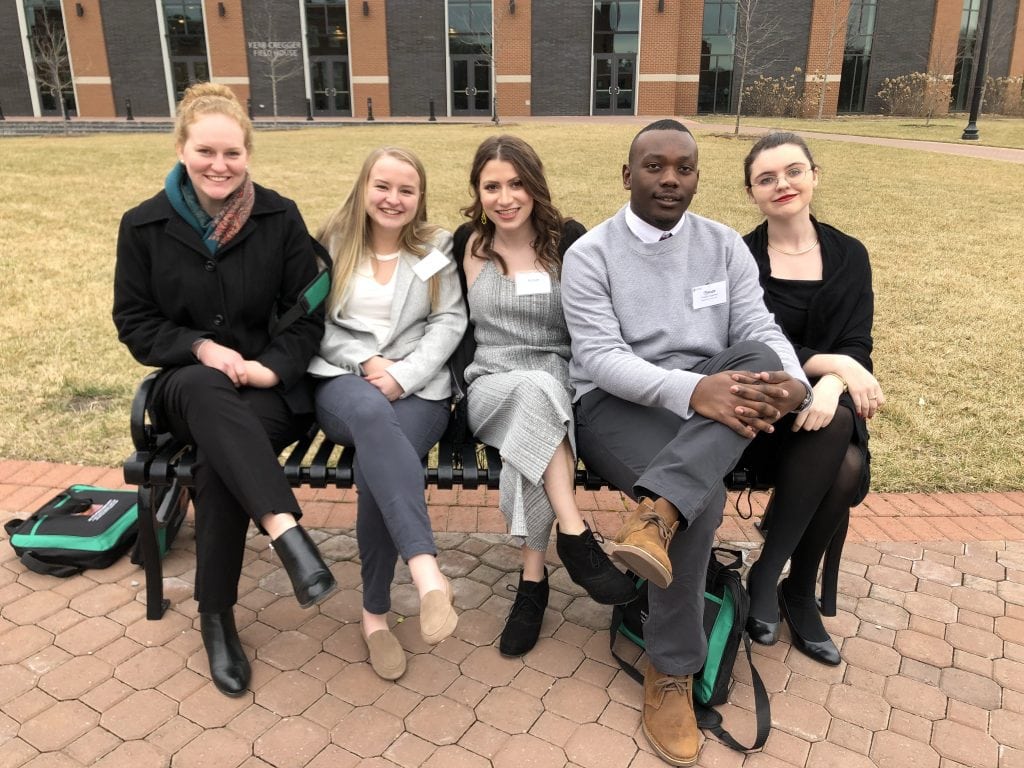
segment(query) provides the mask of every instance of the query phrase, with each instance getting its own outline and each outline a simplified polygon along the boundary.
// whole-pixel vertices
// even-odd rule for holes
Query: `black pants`
[[[194,594],[201,612],[221,612],[237,603],[238,589],[249,521],[258,523],[266,513],[290,513],[299,519],[301,511],[277,459],[279,451],[303,435],[312,423],[312,414],[295,415],[276,389],[235,388],[225,374],[201,364],[171,370],[159,378],[154,396],[157,413],[177,439],[193,443],[197,449],[197,461],[194,467],[197,563]]]

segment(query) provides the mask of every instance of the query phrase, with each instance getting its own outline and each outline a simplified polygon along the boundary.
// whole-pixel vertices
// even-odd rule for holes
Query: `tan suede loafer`
[[[382,629],[374,632],[365,639],[369,652],[370,665],[378,676],[386,680],[395,680],[401,677],[406,670],[406,654],[395,635],[390,630]]]
[[[450,583],[446,577],[444,589],[432,590],[426,593],[421,601],[420,612],[420,631],[424,642],[433,645],[440,643],[454,632],[458,621],[458,616],[452,604],[453,595]]]

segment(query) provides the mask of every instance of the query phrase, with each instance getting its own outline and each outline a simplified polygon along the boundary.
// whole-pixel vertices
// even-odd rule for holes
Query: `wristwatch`
[[[805,410],[813,402],[813,389],[805,384],[806,391],[807,393],[805,397],[798,407],[794,409],[793,413],[799,413]]]

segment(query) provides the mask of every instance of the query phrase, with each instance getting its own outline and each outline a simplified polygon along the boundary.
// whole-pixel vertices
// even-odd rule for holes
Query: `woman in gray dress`
[[[500,652],[515,657],[532,649],[538,638],[549,595],[545,557],[553,522],[558,522],[556,549],[571,578],[598,602],[606,604],[629,602],[636,594],[631,580],[612,565],[577,508],[574,495],[575,445],[568,371],[570,343],[562,312],[559,285],[560,268],[566,248],[585,231],[577,221],[563,219],[553,204],[539,157],[527,143],[512,135],[486,138],[477,151],[469,178],[474,202],[462,211],[471,220],[456,231],[453,252],[462,262],[475,349],[472,362],[465,370],[469,425],[478,439],[499,449],[503,460],[500,482],[500,507],[507,519],[511,535],[522,545],[523,564],[515,600],[500,639]]]

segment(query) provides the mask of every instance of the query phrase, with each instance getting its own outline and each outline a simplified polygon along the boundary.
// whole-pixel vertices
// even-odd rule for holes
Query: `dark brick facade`
[[[303,69],[301,22],[299,5],[293,0],[250,0],[242,4],[244,21],[252,112],[254,116],[270,116],[274,115],[272,75],[277,79],[278,116],[304,115],[306,111],[305,80]],[[268,46],[277,44],[277,48],[269,50]],[[277,56],[276,63],[272,64],[272,56]]]
[[[27,75],[20,28],[17,15],[20,11],[21,3],[0,3],[0,72],[4,73],[0,78],[0,106],[7,115],[32,115],[31,95]]]
[[[142,3],[137,0],[104,0],[102,8],[103,30],[107,46],[107,54],[116,114],[123,117],[126,113],[125,99],[130,98],[134,116],[170,116],[165,70],[162,58],[159,25],[155,3]]]
[[[533,115],[590,115],[591,91],[591,65],[593,14],[593,0],[560,0],[556,2],[534,1],[532,7],[532,53],[531,106]]]
[[[750,61],[744,80],[744,87],[748,87],[760,75],[777,79],[790,77],[798,66],[802,73],[796,76],[796,82],[800,88],[806,74],[811,22],[812,0],[763,0],[757,6],[750,37],[751,44]],[[739,61],[735,62],[734,69],[734,86],[731,102],[731,111],[735,111],[739,90]],[[834,44],[840,47],[844,45],[845,31],[840,31]],[[737,34],[743,36],[742,24],[737,20]],[[766,35],[766,29],[772,33]]]
[[[443,1],[427,2],[420,0],[386,0],[389,77],[389,87],[391,114],[395,116],[426,116],[429,111],[429,99],[435,99],[437,115],[445,114],[447,101],[446,56],[448,41],[445,26],[445,5]]]
[[[993,0],[993,16],[990,29],[989,51],[990,49],[988,75],[995,78],[1007,76],[1008,72],[1016,18],[1018,9],[1018,0]]]
[[[880,1],[876,12],[875,25],[866,89],[864,113],[878,113],[882,106],[877,94],[884,79],[896,77],[913,72],[927,72],[932,29],[934,17],[933,0],[903,0],[897,3]]]

